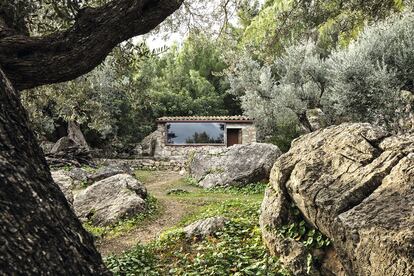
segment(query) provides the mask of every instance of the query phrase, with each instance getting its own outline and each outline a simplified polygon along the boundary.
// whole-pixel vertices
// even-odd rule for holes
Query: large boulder
[[[59,139],[55,144],[49,153],[46,154],[46,159],[49,165],[56,166],[76,166],[80,167],[82,165],[93,165],[92,158],[89,150],[83,147],[78,144],[72,139],[66,136]]]
[[[122,219],[127,219],[132,217],[141,212],[146,211],[146,202],[147,192],[144,186],[132,176],[127,174],[118,174],[97,182],[87,188],[75,196],[73,206],[78,217],[83,221],[89,220],[93,225],[111,225]]]
[[[312,273],[326,275],[324,264],[333,264],[328,269],[334,275],[414,275],[414,136],[393,136],[379,128],[366,124],[345,124],[313,132],[303,136],[293,142],[290,151],[279,158],[273,167],[270,178],[271,187],[266,190],[260,221],[264,239],[271,252],[279,256],[281,261],[299,275],[310,269],[306,264],[295,262],[294,254],[303,259],[303,254],[315,254],[294,240],[281,237],[279,229],[288,223],[292,216],[291,205],[296,205],[307,222],[331,239],[333,246],[325,256],[319,256],[322,267],[312,267]],[[294,245],[300,249],[291,252]]]
[[[256,143],[251,144],[235,145],[222,150],[205,152],[195,152],[190,155],[188,162],[188,170],[191,177],[198,181],[199,185],[203,187],[208,188],[219,186],[242,185],[268,179],[272,166],[281,153],[277,146],[270,144]]]

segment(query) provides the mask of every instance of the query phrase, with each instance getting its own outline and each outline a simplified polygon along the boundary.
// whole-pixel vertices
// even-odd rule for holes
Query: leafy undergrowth
[[[94,236],[98,241],[103,238],[113,238],[126,233],[140,225],[148,222],[153,220],[158,217],[161,212],[162,212],[161,208],[157,203],[157,199],[149,195],[146,200],[147,204],[147,210],[143,213],[141,213],[134,217],[130,219],[123,220],[113,225],[107,226],[95,226],[88,222],[83,224],[84,228]]]
[[[138,245],[133,249],[119,256],[111,256],[105,259],[108,268],[116,275],[287,275],[287,272],[282,269],[277,259],[268,255],[267,251],[262,241],[261,232],[258,224],[259,210],[263,194],[264,184],[259,188],[251,186],[243,189],[231,188],[223,188],[211,190],[196,191],[195,195],[192,193],[175,196],[182,199],[195,200],[198,196],[216,198],[216,202],[210,202],[206,205],[198,208],[192,213],[186,216],[177,226],[163,233],[158,239],[147,245]],[[201,241],[191,240],[186,239],[183,231],[183,227],[197,220],[220,215],[230,220],[222,231],[217,233],[214,237],[209,237]]]
[[[328,247],[331,243],[330,239],[323,235],[320,231],[316,229],[307,222],[297,207],[293,203],[290,207],[290,212],[293,217],[291,221],[287,224],[283,225],[277,230],[278,234],[286,238],[291,238],[304,244],[306,247],[318,249]]]
[[[177,182],[174,186],[177,190],[182,190],[185,192],[170,193],[169,195],[179,199],[188,200],[205,201],[209,203],[214,202],[219,202],[228,199],[244,197],[260,201],[262,200],[267,184],[262,182],[248,184],[244,186],[239,187],[231,186],[208,188],[208,189],[198,186],[196,180],[189,178],[184,178]]]
[[[232,186],[211,188],[207,190],[208,192],[213,193],[224,193],[236,195],[256,195],[258,194],[263,195],[265,190],[267,186],[267,183],[261,182],[257,182],[259,183],[254,183],[246,185],[247,186],[237,187]]]

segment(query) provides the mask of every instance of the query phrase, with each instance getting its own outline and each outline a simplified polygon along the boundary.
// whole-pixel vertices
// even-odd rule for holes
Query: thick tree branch
[[[181,5],[182,0],[114,0],[99,8],[88,8],[81,10],[73,26],[67,30],[62,32],[43,37],[31,37],[20,35],[0,36],[0,64],[8,77],[16,88],[20,90],[31,88],[41,85],[71,80],[88,72],[101,63],[113,48],[121,42],[135,36],[147,33],[158,25]]]

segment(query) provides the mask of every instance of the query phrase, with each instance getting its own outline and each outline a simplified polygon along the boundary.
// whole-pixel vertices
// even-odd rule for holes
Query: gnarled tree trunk
[[[30,274],[49,273],[53,275],[87,275],[108,274],[100,255],[95,249],[91,235],[86,232],[79,221],[71,210],[63,194],[52,179],[48,167],[33,133],[28,126],[27,115],[20,103],[18,95],[0,68],[0,186],[0,271],[9,274]]]
[[[20,103],[19,97],[15,89],[20,90],[31,88],[41,85],[71,80],[88,72],[101,63],[109,53],[117,44],[134,36],[146,33],[153,29],[181,5],[182,0],[113,0],[100,7],[82,9],[73,26],[65,31],[42,37],[32,37],[13,29],[0,16],[0,246],[0,274],[13,275],[101,275],[110,274],[105,267],[99,254],[94,246],[92,237],[86,232],[70,208],[63,194],[52,179],[46,161],[33,133],[28,126],[27,115]]]

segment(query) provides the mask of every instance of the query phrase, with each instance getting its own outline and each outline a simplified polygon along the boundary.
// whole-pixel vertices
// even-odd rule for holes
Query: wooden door
[[[227,145],[228,147],[233,145],[236,144],[241,144],[241,129],[227,129]]]

